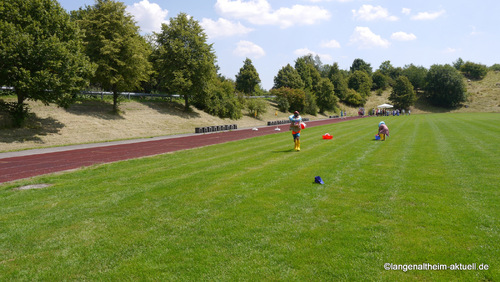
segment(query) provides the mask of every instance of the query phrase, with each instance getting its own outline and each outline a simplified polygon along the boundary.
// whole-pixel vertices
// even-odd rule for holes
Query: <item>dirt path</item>
[[[274,126],[259,127],[257,131],[250,129],[246,129],[206,134],[195,134],[150,141],[146,140],[136,140],[135,142],[110,146],[102,143],[101,146],[89,145],[73,146],[77,149],[49,152],[52,150],[38,150],[9,153],[0,154],[0,183],[51,173],[75,169],[87,166],[155,155],[181,150],[205,146],[239,140],[282,132],[288,130],[288,125],[279,125],[280,131],[276,131]],[[330,124],[348,120],[356,119],[359,117],[350,117],[346,119],[328,119],[308,122],[308,127]]]

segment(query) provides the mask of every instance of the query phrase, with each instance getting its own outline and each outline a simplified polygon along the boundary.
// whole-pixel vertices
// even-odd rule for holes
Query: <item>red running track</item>
[[[0,158],[0,183],[11,181],[57,172],[79,168],[87,166],[155,155],[181,150],[228,142],[277,133],[288,130],[289,125],[259,127],[257,131],[250,129],[246,129],[205,134],[200,134],[150,141],[145,141],[141,140],[134,143],[79,149],[22,156],[4,158]],[[308,127],[330,124],[360,118],[358,117],[349,117],[345,119],[329,119],[307,122]],[[276,131],[275,127],[279,127],[282,131]]]

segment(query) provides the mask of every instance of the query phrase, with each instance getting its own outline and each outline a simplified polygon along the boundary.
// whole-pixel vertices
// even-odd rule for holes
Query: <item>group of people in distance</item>
[[[290,124],[290,131],[292,131],[292,135],[294,142],[294,150],[296,151],[300,151],[300,134],[301,130],[305,128],[305,124],[302,121],[302,117],[301,117],[299,112],[295,110],[294,114],[289,116]],[[387,126],[384,121],[379,122],[378,135],[379,136],[381,141],[385,141],[387,135],[388,137],[389,135],[389,130]]]
[[[400,109],[391,110],[381,109],[372,109],[370,114],[372,115],[381,116],[390,116],[392,113],[392,116],[409,115],[411,115],[411,110],[407,110],[407,111],[404,109],[400,110]]]

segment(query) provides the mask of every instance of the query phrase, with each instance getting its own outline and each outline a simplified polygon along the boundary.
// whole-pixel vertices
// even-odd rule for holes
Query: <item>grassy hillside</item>
[[[268,106],[268,111],[258,119],[246,115],[239,120],[220,119],[193,108],[191,112],[187,113],[183,111],[182,102],[170,102],[163,100],[124,100],[121,106],[122,114],[118,116],[111,114],[111,101],[102,101],[98,99],[82,101],[65,110],[52,105],[46,106],[39,102],[28,101],[33,114],[28,123],[28,127],[21,129],[5,129],[5,117],[0,116],[0,152],[5,151],[73,144],[99,142],[115,140],[158,136],[185,133],[194,133],[194,127],[216,125],[237,124],[239,128],[267,125],[267,121],[287,118],[288,114],[279,112],[271,101]],[[469,98],[467,104],[468,108],[463,107],[451,110],[432,107],[420,101],[412,109],[412,113],[453,112],[500,112],[500,86],[495,84],[500,82],[500,72],[490,72],[484,80],[468,82]],[[372,94],[364,108],[369,109],[388,102],[389,90],[379,96]],[[341,105],[341,109],[346,110],[349,115],[356,115],[358,109]],[[331,112],[326,115],[309,116],[302,115],[312,120],[326,118]],[[4,97],[3,99],[14,101],[15,97]]]
[[[484,79],[479,81],[469,81],[465,79],[464,80],[467,86],[467,92],[468,96],[467,101],[462,106],[452,109],[446,109],[440,108],[430,105],[424,101],[418,99],[415,106],[411,108],[412,113],[418,114],[421,113],[432,113],[455,112],[500,112],[500,72],[496,71],[490,71]],[[380,97],[373,93],[367,102],[365,108],[370,109],[384,103],[391,103],[388,99],[391,90],[386,90]]]

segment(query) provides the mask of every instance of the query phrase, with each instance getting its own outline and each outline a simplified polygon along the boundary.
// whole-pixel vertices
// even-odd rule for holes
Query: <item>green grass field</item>
[[[434,114],[379,118],[367,118],[303,130],[301,140],[302,152],[294,152],[291,134],[287,132],[153,157],[121,162],[0,185],[0,280],[252,280],[386,280],[500,280],[500,172],[500,115],[491,113],[472,114]],[[385,263],[397,265],[451,265],[488,264],[489,270],[384,270]],[[385,120],[391,134],[386,142],[374,141],[379,120]],[[52,187],[34,190],[17,191],[12,188],[34,183],[50,183]],[[334,136],[334,140],[322,140],[321,135],[328,132]],[[314,184],[314,177],[320,175],[326,185]]]

